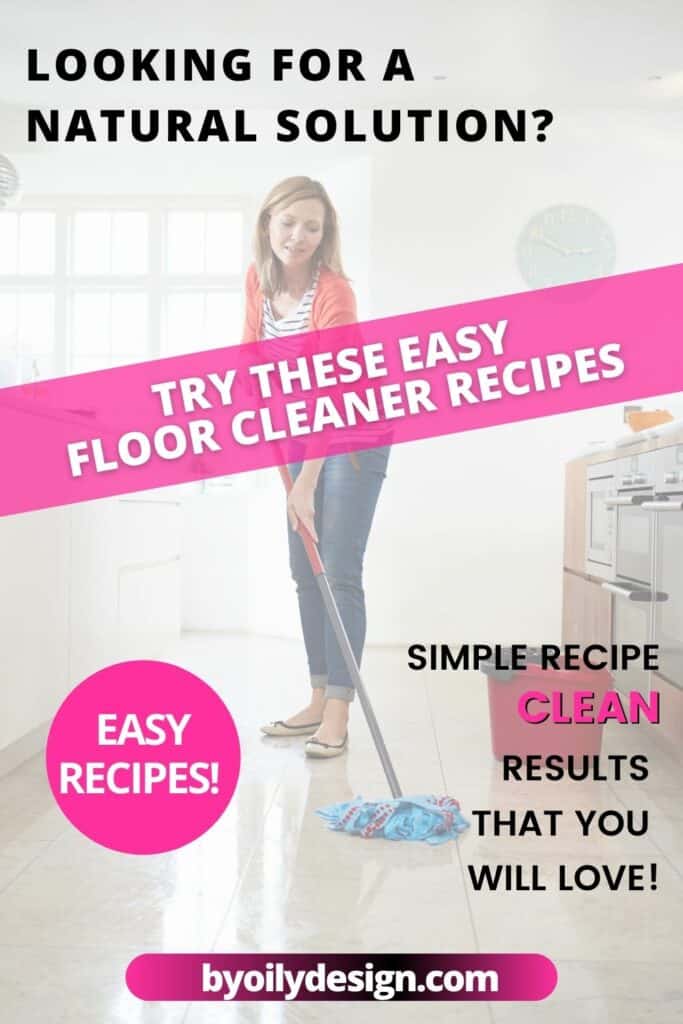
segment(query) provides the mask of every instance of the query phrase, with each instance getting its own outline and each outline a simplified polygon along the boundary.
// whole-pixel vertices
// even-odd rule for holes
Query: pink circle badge
[[[46,746],[47,774],[55,799],[70,822],[87,837],[109,849],[132,854],[155,854],[177,849],[203,835],[218,819],[229,804],[237,783],[240,765],[239,739],[232,717],[217,693],[199,678],[178,666],[156,661],[129,661],[109,666],[88,677],[67,696],[52,722]]]

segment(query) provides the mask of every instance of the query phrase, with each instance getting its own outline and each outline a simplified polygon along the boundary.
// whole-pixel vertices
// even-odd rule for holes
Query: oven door
[[[655,583],[657,590],[668,599],[655,604],[654,621],[654,640],[659,646],[659,672],[674,685],[683,689],[683,496],[677,495],[668,500],[648,503],[648,508],[657,513],[657,523],[655,561]]]
[[[648,495],[615,500],[617,518],[615,575],[617,579],[629,581],[649,587],[652,580],[652,554],[654,517],[651,511],[642,506]]]
[[[612,583],[602,583],[603,588],[614,594],[612,626],[612,642],[618,645],[636,645],[641,648],[652,641],[652,621],[653,593],[650,587],[628,583],[622,579]],[[638,666],[630,666],[628,670],[618,670],[613,673],[617,688],[623,691],[637,690],[644,693],[649,692],[651,681],[651,673]]]
[[[606,469],[600,475],[594,470],[594,475],[589,477],[587,487],[586,520],[586,572],[607,579],[612,579],[614,574],[614,531],[616,512],[613,502],[615,495],[615,479],[613,471]]]

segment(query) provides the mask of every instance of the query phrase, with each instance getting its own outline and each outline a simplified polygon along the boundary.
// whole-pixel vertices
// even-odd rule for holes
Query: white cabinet
[[[70,674],[74,682],[112,662],[125,659],[159,657],[165,643],[180,633],[180,501],[147,498],[106,500],[74,506],[71,581]]]
[[[69,571],[70,624],[69,629],[69,677],[72,685],[116,658],[118,642],[118,585],[119,557],[117,540],[117,501],[110,499],[73,506],[71,510],[71,557]]]
[[[0,518],[0,751],[21,738],[52,715],[68,687],[68,567],[70,542],[69,509],[53,509]]]
[[[119,574],[119,618],[118,659],[123,660],[156,658],[163,656],[165,647],[180,634],[180,558],[176,556],[172,560],[152,565],[134,565],[121,567]]]
[[[68,691],[86,676],[112,662],[125,659],[163,657],[165,647],[180,634],[180,572],[181,500],[147,498],[109,499],[0,519],[0,771],[13,763],[15,747],[28,756],[38,750],[44,729]],[[35,751],[24,745],[32,733]]]
[[[179,636],[181,624],[181,581],[180,572],[182,521],[182,506],[180,500],[168,497],[166,488],[154,495],[137,495],[117,501],[118,578],[118,660],[163,657],[167,645]]]
[[[182,620],[184,629],[206,631],[246,631],[248,627],[248,528],[251,505],[249,491],[230,486],[210,488],[183,504]]]

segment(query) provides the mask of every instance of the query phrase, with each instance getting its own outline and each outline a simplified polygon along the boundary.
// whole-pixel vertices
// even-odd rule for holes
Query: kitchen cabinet
[[[246,632],[250,625],[249,584],[252,579],[261,580],[283,575],[289,583],[286,573],[256,572],[252,561],[254,551],[262,552],[265,538],[280,534],[287,540],[282,517],[277,518],[272,509],[282,510],[282,494],[278,491],[269,506],[270,522],[264,525],[264,534],[258,536],[254,529],[254,513],[259,497],[258,491],[250,493],[238,486],[210,486],[205,493],[191,497],[183,503],[182,552],[182,626],[189,630]],[[281,566],[287,567],[287,550],[282,553]],[[272,529],[274,520],[281,529]],[[261,607],[264,602],[261,592]]]
[[[654,563],[659,577],[655,590],[673,594],[680,579],[681,528],[668,535],[677,521],[667,518],[675,513],[675,502],[658,521],[650,518],[654,510],[639,506],[633,493],[643,483],[643,496],[653,493],[646,486],[666,494],[669,483],[676,494],[675,448],[683,445],[683,420],[637,435],[628,435],[568,463],[566,471],[563,591],[563,640],[567,643],[591,644],[660,642],[661,676],[632,669],[617,676],[615,684],[621,690],[656,688],[661,692],[661,719],[657,727],[648,727],[654,741],[681,756],[683,748],[683,689],[668,680],[681,680],[677,665],[680,618],[675,601],[655,606],[653,633],[649,603],[613,596],[604,589],[597,575],[601,567],[607,580],[614,575],[627,591],[631,580],[635,589],[649,586]],[[613,477],[617,510],[614,516],[614,558],[591,557],[587,562],[587,492],[593,480],[606,480]],[[630,471],[633,475],[626,501],[618,494],[619,480],[625,481]],[[658,547],[649,551],[654,538]],[[669,575],[662,576],[663,565]],[[596,575],[586,572],[587,565]]]
[[[181,500],[143,498],[136,500],[110,499],[0,518],[0,691],[2,698],[0,721],[0,772],[6,771],[41,749],[50,721],[61,701],[75,684],[106,664],[123,659],[162,657],[167,646],[180,635]]]
[[[612,597],[602,586],[600,582],[565,570],[563,584],[563,642],[585,645],[595,643],[607,645],[611,642]]]
[[[70,593],[71,597],[70,676],[76,682],[110,662],[135,658],[159,657],[165,642],[180,634],[180,554],[181,520],[180,501],[124,498],[87,503],[74,507]]]
[[[75,505],[71,510],[71,527],[72,537],[69,575],[70,621],[68,650],[70,678],[74,683],[117,658],[118,602],[118,563],[116,545],[116,502],[111,499]]]
[[[181,623],[180,582],[180,557],[177,553],[172,559],[161,563],[124,566],[120,568],[118,579],[118,620],[117,653],[119,660],[146,659],[163,656],[166,645],[179,636]]]
[[[0,522],[0,691],[2,695],[0,721],[0,751],[19,740],[47,718],[68,688],[68,568],[70,543],[69,512],[64,509],[51,509],[2,518]]]
[[[586,553],[586,503],[587,469],[585,460],[575,460],[567,464],[565,474],[565,509],[564,532],[564,567],[578,573],[583,573],[585,569]]]

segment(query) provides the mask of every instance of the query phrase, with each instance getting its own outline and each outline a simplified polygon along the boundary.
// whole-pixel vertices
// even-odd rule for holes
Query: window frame
[[[140,358],[150,360],[162,357],[162,314],[164,299],[171,291],[243,293],[245,272],[249,261],[251,240],[249,229],[254,213],[253,202],[245,195],[147,195],[67,194],[25,196],[17,208],[8,212],[49,212],[55,214],[55,260],[53,273],[0,275],[0,292],[52,292],[54,296],[54,375],[60,376],[72,373],[69,320],[73,295],[81,291],[100,292],[132,291],[145,293],[148,299],[148,344]],[[243,271],[225,275],[208,273],[172,274],[165,271],[166,237],[166,213],[186,211],[209,212],[237,211],[242,214],[244,227],[241,250]],[[141,211],[148,214],[148,271],[144,274],[76,274],[70,272],[75,213],[95,210],[111,212],[126,211]]]

